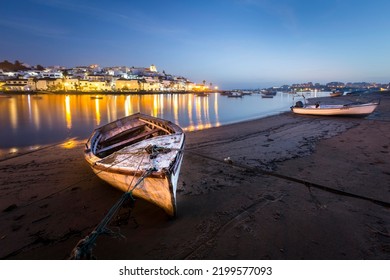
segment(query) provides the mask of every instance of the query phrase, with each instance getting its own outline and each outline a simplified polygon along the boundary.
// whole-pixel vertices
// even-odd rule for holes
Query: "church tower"
[[[153,63],[150,67],[150,71],[153,72],[157,72],[157,69],[155,65]]]

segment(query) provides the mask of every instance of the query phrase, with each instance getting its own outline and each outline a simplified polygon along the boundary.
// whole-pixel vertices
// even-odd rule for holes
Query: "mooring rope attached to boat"
[[[144,179],[156,171],[156,168],[154,160],[161,153],[166,153],[171,151],[171,149],[157,146],[155,145],[149,145],[135,153],[131,153],[131,155],[142,153],[142,151],[146,151],[146,154],[149,154],[149,158],[152,162],[151,167],[144,172],[138,179],[132,188],[131,187],[135,176],[133,176],[128,189],[120,198],[115,204],[109,211],[96,228],[87,236],[79,241],[73,250],[71,254],[70,259],[92,259],[92,248],[96,245],[96,241],[99,235],[104,234],[108,234],[121,236],[119,232],[115,233],[111,230],[107,228],[107,226],[125,202],[129,199],[134,200],[132,194],[135,189],[144,181]],[[143,156],[140,160],[138,165],[137,170],[138,171],[145,157]],[[121,161],[111,165],[110,167],[130,158],[130,156]]]
[[[72,251],[70,258],[74,260],[83,259],[93,259],[92,250],[96,243],[97,238],[102,234],[116,234],[111,230],[107,228],[107,226],[114,216],[119,210],[124,203],[129,199],[135,200],[132,196],[132,192],[142,183],[145,178],[155,171],[154,166],[145,171],[143,175],[139,177],[133,188],[129,191],[124,193],[120,198],[108,212],[106,215],[94,230],[87,236],[79,241],[75,247]],[[120,235],[118,232],[116,235]]]
[[[234,162],[229,158],[229,161],[224,160],[212,157],[196,151],[187,149],[186,152],[203,158],[218,162],[224,163],[224,164],[228,163],[229,165],[253,172],[258,172],[261,174],[270,176],[298,183],[303,185],[310,189],[313,188],[320,189],[327,192],[358,199],[368,201],[386,208],[390,208],[390,202],[385,201],[353,193],[340,190],[319,184],[311,182],[305,180],[290,176],[270,171],[265,170],[258,167],[254,167]]]
[[[132,192],[135,188],[137,185],[136,183],[135,186],[134,185],[133,189],[130,190],[130,189],[135,178],[135,176],[133,176],[131,181],[127,190],[127,192]],[[137,172],[140,168],[140,164],[141,165],[144,159],[144,155],[139,162],[137,168]],[[125,160],[123,160],[117,163],[116,164],[123,162]],[[151,167],[151,168],[155,169],[155,166]],[[126,159],[130,158],[130,156],[128,157],[126,157]],[[145,149],[147,148],[143,149],[141,150],[147,150]]]

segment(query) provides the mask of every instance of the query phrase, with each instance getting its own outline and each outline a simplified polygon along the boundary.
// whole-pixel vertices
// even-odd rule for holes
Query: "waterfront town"
[[[217,89],[211,84],[204,81],[200,84],[195,83],[184,77],[169,74],[164,71],[159,72],[154,64],[149,67],[129,67],[125,66],[109,67],[99,67],[99,65],[79,66],[71,68],[67,68],[59,66],[45,67],[38,65],[34,67],[15,61],[14,64],[5,61],[0,64],[0,90],[6,92],[76,92],[172,92],[182,92],[205,91],[212,89]]]
[[[167,92],[196,92],[219,91],[219,88],[211,82],[204,80],[200,83],[196,83],[185,77],[169,74],[164,71],[159,72],[154,64],[149,67],[129,67],[125,66],[107,67],[101,67],[96,64],[85,66],[78,66],[70,68],[59,66],[44,67],[40,65],[32,66],[28,65],[17,60],[13,63],[4,60],[0,65],[0,91],[5,92],[21,93],[26,92],[39,92],[43,93],[47,92],[90,93],[96,92],[101,93],[130,93]],[[331,91],[337,89],[351,92],[358,91],[381,91],[390,89],[390,83],[386,84],[367,82],[330,82],[325,84],[309,82],[273,87],[274,90],[292,93],[306,91]]]

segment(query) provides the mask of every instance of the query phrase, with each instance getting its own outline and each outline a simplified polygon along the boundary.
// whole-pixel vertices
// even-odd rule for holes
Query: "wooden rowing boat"
[[[176,191],[183,155],[183,151],[185,140],[185,135],[179,126],[169,121],[139,113],[112,122],[96,129],[86,143],[85,158],[97,176],[118,189],[126,192],[130,192],[135,196],[150,202],[160,207],[171,216],[176,216]],[[141,184],[137,183],[141,179]]]
[[[305,106],[302,102],[298,101],[295,106],[291,107],[292,111],[297,114],[318,115],[329,115],[327,116],[335,115],[362,116],[366,116],[372,113],[376,108],[380,104],[377,102],[361,103],[339,104],[331,105],[333,104],[319,104],[319,103],[312,105],[306,104]]]

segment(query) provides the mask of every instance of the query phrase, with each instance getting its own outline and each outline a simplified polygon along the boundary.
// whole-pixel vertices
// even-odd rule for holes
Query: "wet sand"
[[[172,220],[160,209],[138,198],[133,208],[124,208],[110,227],[114,231],[119,231],[122,236],[100,236],[93,253],[97,259],[348,259],[390,259],[390,94],[381,94],[381,104],[373,114],[366,118],[325,117],[301,116],[290,113],[186,134],[187,140],[177,195],[178,216]],[[67,259],[78,241],[90,233],[122,194],[96,177],[83,158],[84,141],[72,141],[59,145],[55,145],[24,155],[0,161],[0,259]]]

